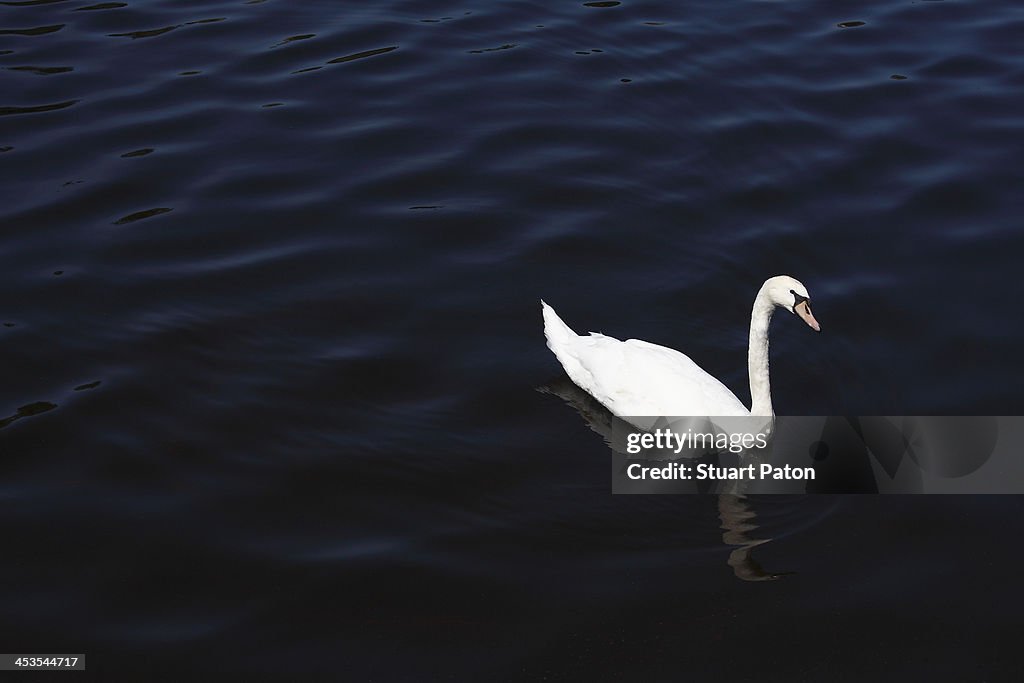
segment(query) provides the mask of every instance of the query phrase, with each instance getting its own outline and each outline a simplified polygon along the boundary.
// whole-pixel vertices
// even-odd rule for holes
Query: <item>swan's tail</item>
[[[558,355],[558,348],[562,347],[572,339],[578,336],[573,330],[566,325],[552,308],[541,299],[542,310],[544,322],[544,331],[548,346]]]
[[[544,324],[544,331],[548,346],[562,365],[568,375],[576,384],[580,384],[584,377],[585,371],[572,349],[572,342],[578,338],[577,334],[561,320],[554,310],[542,300],[541,301]]]

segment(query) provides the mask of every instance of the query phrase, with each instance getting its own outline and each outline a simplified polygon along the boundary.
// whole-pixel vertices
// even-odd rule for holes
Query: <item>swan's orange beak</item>
[[[807,325],[817,332],[820,332],[820,326],[818,322],[814,317],[811,311],[808,301],[803,301],[795,306],[794,311]]]

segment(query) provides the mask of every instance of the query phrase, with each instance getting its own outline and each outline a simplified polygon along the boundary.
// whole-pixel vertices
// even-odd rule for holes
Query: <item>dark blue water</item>
[[[745,334],[752,297],[765,277],[786,272],[809,286],[823,335],[781,319],[773,326],[773,400],[779,414],[1021,414],[1024,127],[1024,5],[1008,1],[740,2],[379,2],[3,0],[0,9],[0,345],[4,358],[0,418],[0,651],[87,652],[89,669],[109,680],[214,680],[231,671],[280,680],[768,680],[1003,679],[1019,638],[1021,502],[1015,498],[795,498],[611,497],[605,444],[568,405],[546,392],[562,373],[542,341],[538,300],[542,295],[573,326],[680,347],[746,400]]]

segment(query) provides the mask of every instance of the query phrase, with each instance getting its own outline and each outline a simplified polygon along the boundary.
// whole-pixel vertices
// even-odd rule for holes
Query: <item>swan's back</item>
[[[542,302],[548,344],[572,380],[593,396],[613,413],[621,417],[700,416],[729,416],[750,415],[748,411],[730,390],[682,353],[666,347],[634,339],[623,341],[600,334],[578,335],[561,320],[550,306]]]

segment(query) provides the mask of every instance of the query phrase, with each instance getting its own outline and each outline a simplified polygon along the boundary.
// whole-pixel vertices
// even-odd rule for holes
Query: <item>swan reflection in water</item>
[[[753,549],[772,540],[771,538],[756,538],[751,535],[759,526],[755,523],[757,515],[750,500],[733,483],[728,492],[718,493],[718,507],[724,544],[734,547],[727,561],[737,578],[746,581],[771,581],[796,572],[771,572],[764,569],[753,556]],[[620,449],[612,435],[617,431],[622,434],[622,426],[627,431],[633,428],[614,415],[594,398],[567,378],[561,378],[536,389],[542,393],[557,396],[577,411],[591,430],[602,436],[608,446],[614,450]]]
[[[730,546],[738,546],[729,554],[728,565],[733,568],[736,577],[745,581],[764,581],[775,580],[796,572],[771,572],[764,570],[752,555],[753,548],[773,540],[769,538],[754,539],[748,534],[757,529],[759,525],[753,524],[757,514],[746,497],[738,494],[722,493],[718,498],[719,516],[722,522],[723,542]]]

